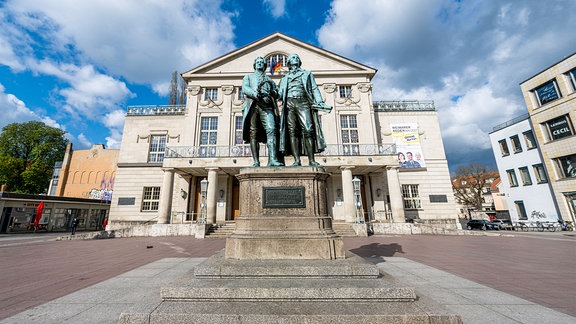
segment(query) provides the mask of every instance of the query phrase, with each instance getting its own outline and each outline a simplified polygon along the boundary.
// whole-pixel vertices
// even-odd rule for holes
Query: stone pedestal
[[[231,259],[328,259],[337,259],[345,257],[343,241],[332,229],[332,218],[327,214],[326,191],[326,180],[329,175],[320,167],[285,167],[281,168],[242,168],[238,177],[240,184],[240,214],[236,220],[236,228],[233,234],[227,239],[225,257]]]
[[[415,292],[414,288],[398,284],[391,276],[380,272],[375,265],[345,250],[343,240],[333,232],[331,220],[326,211],[325,181],[329,175],[322,168],[310,167],[258,168],[242,169],[239,176],[241,205],[236,230],[227,240],[225,250],[209,258],[172,286],[161,290],[162,302],[151,314],[122,314],[119,323],[333,323],[461,323],[460,317],[448,312],[440,305]]]

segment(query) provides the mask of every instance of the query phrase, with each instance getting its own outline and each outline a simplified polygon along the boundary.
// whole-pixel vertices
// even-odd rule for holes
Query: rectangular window
[[[532,166],[538,183],[544,183],[548,181],[546,173],[544,168],[542,164],[537,164]]]
[[[216,88],[206,88],[205,91],[205,96],[204,100],[209,101],[209,100],[216,101],[218,98],[218,89]]]
[[[350,86],[339,86],[339,97],[342,98],[351,98],[352,96],[352,87]]]
[[[561,97],[559,89],[555,80],[551,80],[533,90],[539,105],[540,106],[544,105],[549,102],[553,101]]]
[[[216,156],[217,133],[218,123],[218,117],[202,117],[201,122],[200,147],[200,157],[211,157]]]
[[[359,155],[359,146],[357,143],[359,142],[358,135],[357,122],[356,115],[340,115],[342,144],[343,144],[343,155]]]
[[[531,185],[532,183],[528,168],[526,167],[520,167],[519,169],[521,176],[523,184],[524,185]]]
[[[556,158],[555,160],[560,172],[560,176],[563,178],[567,178],[576,177],[576,155],[568,155],[570,156],[559,157],[561,158]]]
[[[510,154],[509,151],[507,144],[505,139],[499,141],[499,144],[502,156],[508,156]]]
[[[510,187],[514,187],[518,186],[518,184],[515,172],[513,169],[505,171],[507,172]]]
[[[523,201],[514,201],[515,205],[518,216],[520,220],[528,220],[527,215]]]
[[[141,211],[158,211],[159,202],[160,198],[160,187],[144,187],[143,192],[141,208]]]
[[[573,135],[573,128],[570,119],[568,115],[564,115],[545,122],[544,124],[548,132],[548,137],[550,141],[560,139],[569,136]]]
[[[511,142],[514,152],[517,153],[522,152],[522,149],[520,141],[518,135],[513,135],[515,136],[510,137]]]
[[[231,152],[233,156],[251,156],[251,152],[250,148],[248,144],[244,144],[242,132],[243,128],[242,122],[244,117],[240,116],[236,116],[235,119],[235,143],[234,141],[235,146],[232,150],[236,150]]]
[[[575,92],[576,90],[576,69],[573,69],[566,74],[569,80],[571,85],[572,85],[572,91]]]
[[[148,163],[158,163],[163,162],[164,157],[166,148],[166,135],[152,135],[150,141],[149,152]]]
[[[238,92],[237,99],[240,100],[244,100],[245,98],[244,94],[242,90],[242,87],[239,87]]]
[[[419,186],[417,185],[402,185],[402,191],[404,202],[404,207],[407,209],[417,209],[421,208],[421,202],[419,194]]]
[[[532,130],[528,130],[530,131],[523,132],[523,136],[528,150],[536,148],[537,146]]]

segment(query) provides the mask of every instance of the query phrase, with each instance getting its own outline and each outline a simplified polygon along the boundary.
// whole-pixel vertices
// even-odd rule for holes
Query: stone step
[[[330,301],[341,301],[356,302],[365,301],[380,302],[397,301],[412,302],[417,298],[413,287],[399,287],[387,280],[379,279],[315,279],[227,279],[198,279],[190,281],[186,286],[169,288],[163,288],[160,295],[164,301]]]
[[[136,323],[208,323],[307,323],[328,324],[337,323],[341,324],[374,323],[444,323],[451,324],[462,323],[459,316],[448,312],[440,306],[432,301],[421,298],[414,302],[360,302],[356,303],[332,301],[314,302],[301,301],[287,302],[271,302],[253,301],[233,302],[229,301],[221,302],[164,302],[150,314],[122,314],[120,320],[121,324]]]

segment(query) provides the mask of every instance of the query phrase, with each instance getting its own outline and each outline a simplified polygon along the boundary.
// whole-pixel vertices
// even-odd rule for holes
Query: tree
[[[500,175],[492,167],[471,163],[470,165],[458,167],[452,180],[453,191],[456,199],[460,204],[473,208],[479,211],[482,211],[483,198],[484,194],[489,193],[492,181]]]
[[[169,92],[169,105],[181,105],[185,104],[184,99],[185,101],[185,85],[184,81],[179,74],[177,70],[172,73]]]
[[[55,162],[63,160],[66,147],[68,141],[64,137],[65,131],[46,125],[42,122],[31,121],[23,123],[14,123],[4,126],[0,135],[0,182],[7,184],[8,191],[35,194],[44,193],[48,186]]]

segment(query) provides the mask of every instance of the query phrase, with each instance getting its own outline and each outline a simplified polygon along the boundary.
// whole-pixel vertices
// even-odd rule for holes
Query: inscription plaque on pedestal
[[[305,197],[305,187],[301,186],[292,186],[290,187],[263,187],[262,202],[262,208],[306,208]]]

